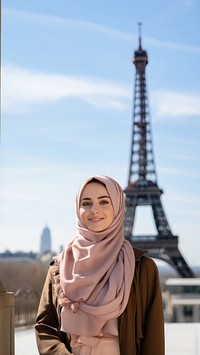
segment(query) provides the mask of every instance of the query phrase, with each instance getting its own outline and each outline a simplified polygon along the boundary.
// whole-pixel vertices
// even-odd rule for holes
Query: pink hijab
[[[76,200],[77,226],[77,236],[70,242],[65,251],[58,256],[59,275],[55,276],[56,289],[58,294],[59,303],[62,305],[61,318],[61,330],[75,335],[94,336],[99,335],[108,321],[117,318],[123,312],[127,304],[134,273],[135,263],[135,259],[133,250],[129,242],[124,239],[124,212],[125,204],[123,191],[117,182],[110,177],[97,175],[87,179],[80,188]],[[80,219],[79,208],[80,200],[83,189],[93,177],[105,185],[113,204],[114,210],[114,219],[112,223],[106,230],[96,233],[87,229]]]

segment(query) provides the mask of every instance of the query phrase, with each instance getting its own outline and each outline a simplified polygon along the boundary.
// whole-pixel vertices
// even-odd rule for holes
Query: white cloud
[[[90,31],[94,31],[102,33],[111,37],[115,37],[119,39],[126,40],[130,40],[132,41],[134,37],[133,33],[126,32],[111,28],[111,27],[97,23],[89,21],[78,20],[44,14],[30,12],[28,11],[22,11],[14,9],[4,8],[4,15],[13,16],[21,21],[26,21],[30,22],[31,21],[40,25],[44,26],[51,25],[49,26],[71,27],[75,27],[75,28],[79,27]]]
[[[172,174],[178,176],[180,175],[181,177],[185,176],[184,177],[196,178],[199,179],[200,177],[200,172],[198,171],[187,170],[183,168],[170,167],[162,167],[162,165],[159,169],[159,173],[165,174],[172,175]]]
[[[200,205],[200,201],[196,199],[194,194],[182,196],[173,193],[172,195],[168,194],[167,195],[167,199],[172,202],[179,205],[179,209],[181,205],[184,209],[186,205],[187,206],[189,210],[189,206],[190,207],[194,208],[195,206],[195,210],[199,215]]]
[[[94,77],[76,77],[65,75],[52,74],[34,71],[12,66],[5,66],[3,69],[3,88],[2,92],[3,112],[8,113],[27,113],[29,110],[38,105],[45,104],[65,98],[75,98],[95,107],[98,109],[113,109],[119,112],[127,109],[130,98],[130,93],[128,87],[123,83],[116,83]],[[151,105],[154,112],[154,116],[158,118],[176,118],[196,116],[200,116],[200,95],[196,94],[176,92],[163,90],[153,92],[151,96]]]
[[[154,110],[157,117],[164,117],[168,118],[173,117],[183,117],[196,116],[200,116],[200,95],[198,94],[175,92],[164,90],[159,91],[152,92],[151,99],[151,105]]]
[[[147,45],[150,44],[155,46],[159,48],[165,48],[168,50],[173,50],[186,52],[196,54],[200,54],[200,48],[199,46],[184,44],[173,42],[167,41],[163,41],[155,38],[147,37],[144,36],[144,40]]]
[[[74,97],[84,101],[98,108],[112,108],[116,110],[123,110],[126,106],[124,100],[129,99],[130,95],[127,88],[124,85],[113,82],[105,81],[95,78],[79,77],[75,77],[64,75],[50,74],[28,70],[12,66],[5,66],[3,69],[3,86],[2,90],[3,104],[3,111],[7,113],[16,112],[22,112],[24,107],[25,111],[30,106],[37,104],[41,104],[66,98],[70,98]]]
[[[40,25],[44,26],[51,25],[49,26],[72,27],[79,27],[93,32],[95,31],[106,35],[110,37],[114,37],[120,40],[129,41],[133,42],[134,39],[138,38],[138,34],[130,32],[121,31],[101,24],[88,21],[84,21],[73,19],[69,19],[61,17],[44,14],[35,13],[26,11],[15,10],[15,9],[4,8],[3,10],[4,16],[13,16],[21,21],[31,21]],[[154,45],[158,47],[187,52],[196,54],[200,54],[200,47],[195,45],[175,43],[174,42],[164,41],[154,38],[143,36],[145,43]],[[177,5],[178,10],[174,12],[174,0],[170,2],[169,9],[165,9],[163,13],[163,17],[169,10],[170,16],[173,14],[173,16],[179,14],[181,9],[183,10],[188,8],[193,5],[194,0],[183,0],[183,3],[178,0]]]

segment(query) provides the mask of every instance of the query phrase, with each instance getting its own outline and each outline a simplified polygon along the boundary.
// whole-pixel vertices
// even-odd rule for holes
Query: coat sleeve
[[[59,314],[59,307],[57,304],[57,299],[53,291],[52,283],[51,266],[48,272],[41,296],[38,310],[35,328],[36,338],[38,349],[40,355],[66,355],[71,354],[70,349],[69,340],[66,333],[59,331],[60,321],[58,314]]]
[[[145,257],[143,260],[144,264],[141,272],[145,274],[141,279],[146,281],[144,285],[140,285],[141,289],[141,293],[143,308],[142,312],[143,314],[143,327],[144,331],[143,338],[141,344],[141,355],[147,355],[151,354],[164,355],[165,351],[164,332],[164,321],[163,310],[162,295],[160,285],[159,275],[157,267],[155,263],[152,259]]]

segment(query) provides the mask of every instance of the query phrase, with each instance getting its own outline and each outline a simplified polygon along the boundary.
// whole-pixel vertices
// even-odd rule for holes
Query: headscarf
[[[72,334],[90,336],[96,336],[100,334],[103,328],[109,320],[117,318],[124,310],[127,304],[134,273],[135,263],[134,253],[131,245],[128,241],[124,240],[124,215],[125,203],[123,191],[118,183],[110,177],[96,175],[89,178],[83,183],[78,192],[76,197],[77,231],[76,237],[69,243],[66,249],[58,256],[59,274],[55,278],[59,302],[62,306],[61,317],[61,330]],[[104,184],[107,190],[112,202],[114,210],[114,219],[110,226],[101,232],[94,232],[88,229],[83,223],[80,218],[79,206],[82,193],[85,187],[93,178]]]

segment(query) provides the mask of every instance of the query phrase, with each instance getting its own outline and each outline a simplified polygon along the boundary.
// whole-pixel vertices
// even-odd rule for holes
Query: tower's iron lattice
[[[148,59],[147,52],[142,49],[141,36],[141,24],[139,24],[139,48],[135,51],[133,60],[136,70],[135,78],[134,101],[133,120],[132,137],[128,185],[124,191],[126,196],[125,227],[125,238],[131,242],[135,247],[147,249],[151,257],[157,258],[165,261],[175,268],[182,277],[194,277],[193,272],[180,252],[178,248],[178,237],[172,234],[171,230],[164,211],[161,200],[161,194],[164,192],[158,187],[154,157],[150,117],[148,103],[146,80],[145,70],[148,63]],[[133,235],[133,230],[136,208],[139,206],[151,206],[157,231],[157,235]]]

